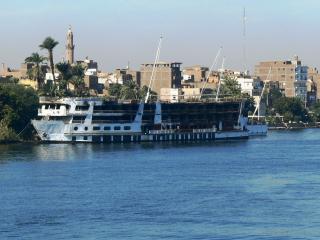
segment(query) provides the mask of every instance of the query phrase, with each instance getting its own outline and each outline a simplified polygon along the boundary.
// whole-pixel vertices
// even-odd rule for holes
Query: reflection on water
[[[30,144],[0,145],[0,204],[0,239],[16,238],[21,239],[193,239],[317,239],[320,235],[320,177],[319,172],[320,168],[318,155],[320,130],[270,132],[268,137],[224,143],[194,143],[182,144],[172,143],[111,145],[95,144]]]

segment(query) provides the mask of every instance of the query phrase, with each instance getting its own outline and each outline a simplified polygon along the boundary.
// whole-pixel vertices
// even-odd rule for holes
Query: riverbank
[[[297,122],[287,123],[283,122],[275,125],[268,125],[268,129],[271,130],[290,130],[301,129],[305,129],[320,128],[320,124],[319,122],[309,123],[295,123]]]

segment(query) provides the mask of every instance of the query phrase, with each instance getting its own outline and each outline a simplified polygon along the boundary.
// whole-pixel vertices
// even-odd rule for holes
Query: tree
[[[37,82],[38,88],[39,90],[42,86],[43,81],[43,77],[40,75],[44,75],[42,73],[40,64],[44,62],[46,59],[46,58],[40,55],[37,52],[33,53],[32,52],[31,56],[27,57],[25,60],[26,63],[31,63],[35,64],[35,69],[34,67],[35,73],[35,75],[33,70],[32,73],[28,73],[32,76],[33,74],[33,78],[35,77]]]
[[[74,93],[75,95],[80,97],[89,94],[87,90],[86,89],[84,79],[85,74],[85,70],[83,66],[81,64],[77,64],[77,65],[71,67],[71,76],[73,76],[69,79],[70,83],[72,83],[74,87]]]
[[[303,102],[298,98],[280,97],[274,104],[274,108],[275,112],[280,114],[284,116],[285,121],[305,121],[303,122],[309,121],[310,117],[308,114],[308,112],[304,106]]]
[[[61,74],[62,78],[59,83],[59,87],[57,93],[57,95],[62,97],[65,96],[75,95],[76,96],[81,96],[88,95],[88,92],[85,86],[84,78],[85,74],[85,69],[81,64],[73,65],[72,66],[68,63],[63,62],[56,64],[56,67]],[[70,82],[73,85],[74,89],[73,94],[69,89],[68,87]]]
[[[57,95],[58,91],[58,86],[55,84],[50,83],[52,82],[46,82],[48,83],[44,84],[42,88],[39,92],[39,96],[44,96],[53,97]]]
[[[113,84],[110,84],[109,88],[108,89],[109,96],[110,96],[117,99],[128,100],[145,100],[148,91],[148,87],[144,86],[140,89],[138,85],[133,81],[128,81],[122,85],[117,83]],[[150,91],[150,99],[154,101],[157,100],[157,93],[153,91]]]
[[[136,83],[132,81],[127,81],[129,82],[124,83],[121,88],[120,93],[120,98],[124,100],[133,99],[139,99],[139,88]]]
[[[42,51],[44,49],[48,50],[48,57],[50,65],[52,76],[53,74],[53,82],[55,83],[54,67],[53,56],[53,49],[60,43],[51,38],[52,37],[47,37],[39,47],[40,47]]]
[[[70,94],[68,86],[71,78],[72,78],[72,74],[71,69],[72,68],[70,64],[65,62],[61,62],[56,64],[56,68],[60,73],[62,77],[60,81],[59,82],[58,92],[57,92],[59,96],[63,97],[64,96],[68,96],[72,95]]]
[[[267,96],[268,100],[268,104],[271,108],[274,104],[274,103],[278,101],[282,96],[282,94],[279,89],[275,88],[274,88],[270,89],[270,90]]]
[[[221,95],[229,97],[237,97],[241,96],[241,87],[240,85],[235,78],[232,78],[227,76],[222,82],[221,86],[221,90],[220,91]]]
[[[252,114],[253,113],[255,109],[255,102],[254,98],[248,95],[248,94],[244,94],[241,96],[245,99],[243,108],[242,113],[243,115],[247,117],[251,111]]]
[[[109,96],[113,97],[117,99],[120,99],[121,93],[121,91],[122,85],[117,83],[113,83],[115,84],[110,84],[108,90]]]
[[[69,63],[63,62],[61,62],[56,64],[56,67],[61,74],[62,78],[62,79],[67,80],[68,80],[72,77],[71,66]]]
[[[145,100],[146,94],[147,96],[148,88],[148,87],[144,85],[140,90],[139,97],[140,100]],[[150,100],[152,101],[156,101],[158,97],[157,98],[157,93],[151,90],[150,91]]]
[[[78,97],[82,97],[89,94],[86,90],[84,79],[76,75],[75,75],[70,79],[70,83],[72,83],[74,87],[74,95]]]
[[[73,66],[72,65],[71,72],[72,76],[77,76],[81,78],[84,78],[85,74],[85,69],[81,64],[77,64]]]
[[[21,85],[15,84],[8,84],[4,85],[0,85],[0,141],[9,141],[10,139],[15,142],[18,133],[22,131],[30,122],[30,120],[37,116],[38,101],[38,97],[35,91],[31,88],[25,87]]]
[[[319,102],[315,104],[311,107],[310,111],[311,109],[313,117],[314,119],[312,120],[316,121],[320,121],[320,104]]]

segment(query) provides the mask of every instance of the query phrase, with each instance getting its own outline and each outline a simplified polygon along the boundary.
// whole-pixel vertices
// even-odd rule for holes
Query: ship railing
[[[127,112],[131,113],[135,113],[138,111],[136,110],[93,110],[93,113],[129,113]]]
[[[225,97],[216,99],[215,97],[210,97],[210,96],[207,98],[203,98],[199,99],[195,98],[189,99],[179,99],[179,102],[182,103],[193,103],[197,102],[204,103],[217,103],[234,102],[240,102],[244,99],[243,98],[231,97]]]
[[[149,130],[149,133],[152,134],[169,134],[177,132],[173,129],[168,129],[166,130]]]
[[[61,98],[57,97],[50,97],[44,96],[40,96],[39,98],[39,102],[55,102],[59,100],[61,100]]]
[[[190,130],[186,129],[173,129],[157,130],[149,130],[149,133],[152,134],[170,134],[178,132],[187,132],[198,133],[202,133],[215,132],[218,130],[215,128],[207,128],[205,129],[194,129]]]
[[[38,115],[41,116],[45,115],[48,116],[65,116],[67,115],[67,111],[66,110],[56,109],[40,109],[42,108],[38,109]]]
[[[215,132],[218,130],[215,128],[208,128],[204,129],[193,129],[193,133],[204,133],[211,132]]]
[[[71,99],[83,101],[88,100],[102,100],[102,98],[100,97],[54,97],[44,96],[40,96],[39,99],[41,101],[54,101],[66,99]]]
[[[78,123],[82,124],[86,121],[84,120],[72,120],[72,123]]]
[[[86,114],[91,113],[91,111],[87,110],[75,110],[73,111],[68,111],[68,114],[71,115],[88,115]]]
[[[98,123],[105,124],[130,124],[135,120],[130,121],[126,120],[116,120],[118,121],[110,120],[92,120],[92,124],[100,124]]]

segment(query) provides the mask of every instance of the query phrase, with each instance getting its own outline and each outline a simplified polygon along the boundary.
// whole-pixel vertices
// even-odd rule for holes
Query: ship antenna
[[[221,46],[218,51],[210,68],[206,79],[205,80],[200,93],[200,99],[203,93],[209,78],[210,74],[213,70],[217,62],[219,56],[222,50],[222,46]]]
[[[150,95],[150,91],[153,86],[155,72],[156,70],[156,66],[158,62],[160,54],[162,40],[163,38],[161,34],[159,41],[157,50],[155,60],[154,62],[152,71],[151,76],[149,83],[148,89],[145,99],[145,103],[147,103],[149,99]]]
[[[268,74],[266,79],[262,90],[261,93],[260,97],[254,112],[252,116],[253,116],[253,118],[258,110],[258,121],[260,117],[260,106],[261,100],[263,96],[264,91],[267,84],[270,80],[269,80],[271,73],[271,69],[272,69],[270,66]]]
[[[246,76],[247,68],[247,64],[246,47],[246,22],[247,20],[246,15],[246,10],[244,6],[243,11],[243,63],[244,73]]]
[[[220,92],[221,82],[224,76],[224,69],[225,57],[223,57],[222,64],[220,71],[220,75],[218,85],[216,96],[215,100],[218,101],[219,94]]]

